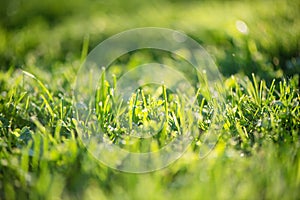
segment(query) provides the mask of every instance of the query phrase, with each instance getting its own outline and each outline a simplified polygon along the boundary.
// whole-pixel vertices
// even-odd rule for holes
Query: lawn
[[[300,77],[300,4],[298,0],[267,1],[182,1],[178,0],[122,1],[112,1],[76,0],[68,3],[56,0],[17,0],[7,1],[3,0],[0,9],[0,199],[298,199],[300,195]],[[114,35],[130,29],[145,27],[160,27],[179,31],[201,45],[209,55],[205,61],[212,63],[214,70],[205,66],[198,71],[184,58],[162,49],[138,49],[117,57],[106,68],[96,67],[97,72],[85,69],[97,45]],[[122,153],[103,148],[103,144],[113,145],[139,156],[166,148],[167,157],[144,157],[148,160],[135,160],[133,154]],[[127,87],[137,79],[151,80],[154,76],[160,83],[140,84],[129,93]],[[117,52],[116,46],[108,46],[99,56]],[[186,80],[191,85],[179,87],[177,82]],[[175,148],[168,149],[168,144],[175,141]],[[146,71],[150,62],[152,71]]]

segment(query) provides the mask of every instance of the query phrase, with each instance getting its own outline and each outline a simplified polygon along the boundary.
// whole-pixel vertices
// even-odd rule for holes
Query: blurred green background
[[[100,42],[112,35],[131,28],[154,26],[169,28],[182,31],[201,43],[212,55],[220,68],[221,72],[226,76],[239,72],[248,75],[253,72],[265,79],[279,78],[292,75],[300,72],[300,16],[299,12],[300,4],[299,0],[263,1],[201,1],[159,0],[140,1],[136,0],[124,1],[109,1],[83,0],[69,1],[47,0],[43,1],[35,0],[1,0],[0,15],[0,68],[5,70],[11,67],[24,68],[31,65],[36,65],[43,68],[53,69],[56,63],[72,62],[80,57],[84,37],[90,37],[89,51]]]

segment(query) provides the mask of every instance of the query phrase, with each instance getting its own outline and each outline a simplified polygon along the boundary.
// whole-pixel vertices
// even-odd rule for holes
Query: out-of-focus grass
[[[66,3],[61,1],[14,0],[1,2],[0,15],[0,198],[11,199],[37,198],[54,199],[163,199],[167,198],[184,199],[295,199],[299,198],[300,176],[299,132],[300,126],[299,107],[299,36],[300,30],[299,1],[192,1],[188,2],[178,1],[115,1],[106,2],[77,0]],[[82,51],[83,42],[89,41],[89,50],[106,38],[123,30],[146,26],[160,26],[183,31],[205,46],[214,58],[225,78],[224,83],[226,103],[222,136],[213,151],[204,159],[200,159],[201,142],[196,138],[183,157],[171,166],[160,171],[140,175],[123,173],[113,170],[98,162],[89,154],[77,137],[76,126],[79,122],[73,117],[72,92],[72,85],[86,51]],[[117,61],[115,65],[133,67],[129,64],[155,60],[155,55],[139,52],[126,61]],[[199,128],[204,132],[209,125],[199,120]],[[210,110],[206,107],[202,107],[201,117],[205,117]],[[133,121],[142,119],[137,108],[137,116],[132,115]],[[167,104],[162,104],[167,113],[172,113],[172,107],[166,109]],[[137,107],[144,104],[138,101]],[[108,118],[105,112],[103,121]]]
[[[300,6],[298,1],[245,1],[241,2],[233,1],[205,1],[201,2],[195,1],[188,2],[178,1],[150,1],[146,3],[135,1],[117,1],[105,2],[83,1],[78,0],[66,3],[62,3],[58,1],[45,1],[41,2],[32,0],[28,1],[14,0],[5,2],[1,8],[0,49],[1,68],[6,69],[12,66],[23,67],[36,64],[53,68],[53,59],[57,62],[73,61],[79,56],[83,39],[87,34],[91,38],[90,47],[94,47],[99,42],[111,35],[130,28],[149,26],[158,26],[182,30],[205,45],[214,56],[222,71],[225,75],[240,72],[250,75],[254,72],[265,78],[277,78],[283,75],[291,75],[299,72],[299,14],[298,10]],[[238,30],[245,23],[247,31],[243,33]]]

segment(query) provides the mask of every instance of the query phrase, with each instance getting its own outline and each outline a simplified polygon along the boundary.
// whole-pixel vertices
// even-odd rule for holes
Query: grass
[[[143,191],[149,192],[151,198],[175,197],[180,199],[189,194],[192,199],[201,196],[208,198],[280,198],[289,199],[297,198],[300,181],[299,172],[300,163],[299,158],[299,93],[297,89],[297,78],[273,84],[267,88],[265,81],[259,81],[253,76],[253,80],[237,78],[233,76],[225,80],[225,85],[227,93],[226,116],[221,138],[212,152],[204,159],[199,158],[201,142],[196,139],[181,159],[167,168],[157,172],[141,175],[122,173],[109,168],[99,163],[90,155],[86,152],[85,148],[76,137],[76,120],[72,115],[72,109],[71,96],[63,95],[56,91],[50,91],[33,76],[24,75],[24,72],[2,72],[2,80],[15,82],[7,88],[9,92],[1,97],[1,189],[9,200],[14,196],[20,198],[55,198],[55,196],[65,198],[92,198],[95,193],[97,197],[118,198],[122,197],[133,198],[140,198],[144,195]],[[201,120],[199,127],[208,126],[205,122]],[[48,93],[52,96],[52,100],[45,100]],[[204,106],[202,110],[204,116],[206,111]]]
[[[0,34],[0,194],[0,199],[193,199],[295,199],[299,198],[300,178],[300,145],[299,40],[299,15],[296,9],[299,1],[211,2],[192,2],[188,4],[178,1],[155,1],[150,5],[129,0],[128,4],[116,1],[109,3],[86,3],[80,0],[72,2],[65,11],[55,0],[47,5],[33,1],[25,5],[23,1],[16,0],[1,7]],[[126,29],[144,26],[161,26],[183,30],[202,44],[213,56],[223,75],[224,104],[222,112],[216,112],[216,108],[202,89],[197,87],[198,79],[193,80],[194,89],[197,93],[197,127],[199,134],[195,135],[192,143],[179,160],[162,170],[143,174],[124,173],[110,168],[99,162],[89,153],[80,138],[80,127],[88,126],[87,121],[78,121],[74,107],[73,85],[78,70],[88,53],[97,43],[113,34]],[[142,51],[124,55],[114,62],[107,74],[101,78],[95,97],[95,104],[81,104],[76,107],[88,108],[94,105],[96,117],[109,140],[131,151],[142,152],[159,149],[173,139],[181,135],[189,120],[184,120],[184,98],[170,90],[164,85],[148,85],[138,88],[125,104],[117,95],[117,86],[122,69],[129,70],[141,64],[156,61],[172,65],[178,58],[166,53]],[[222,121],[218,136],[218,141],[208,154],[210,138],[205,142],[203,138],[213,124],[213,117]],[[160,130],[152,139],[134,140],[126,135],[142,128]],[[236,20],[245,22],[249,30],[249,34],[243,34],[237,30]],[[162,113],[159,126],[154,119]],[[19,5],[23,5],[23,9],[17,9]],[[75,12],[81,7],[81,13]],[[135,16],[130,13],[136,11]]]

